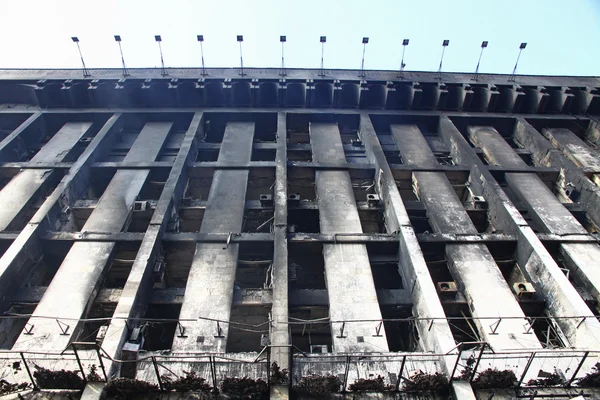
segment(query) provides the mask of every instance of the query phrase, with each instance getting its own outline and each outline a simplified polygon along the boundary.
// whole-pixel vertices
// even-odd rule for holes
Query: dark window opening
[[[435,156],[440,165],[455,165],[451,155],[450,156],[450,152],[434,152],[434,156]]]
[[[139,249],[138,245],[125,242],[117,243],[112,261],[109,267],[103,287],[108,288],[123,288],[130,273]]]
[[[261,243],[244,244],[240,245],[235,280],[235,289],[272,289],[272,283],[274,251],[272,242],[259,242]]]
[[[232,306],[226,348],[227,353],[260,352],[263,348],[265,344],[263,337],[268,337],[269,329],[268,321],[269,317],[270,307],[256,306]]]
[[[41,252],[35,255],[30,255],[33,264],[29,268],[29,273],[22,284],[25,287],[48,286],[52,280],[54,276],[73,244],[73,242],[47,241],[43,241]],[[14,284],[21,285],[20,282]]]
[[[383,210],[359,210],[358,212],[362,229],[364,233],[384,233],[387,231],[386,228],[384,214]]]
[[[257,149],[253,148],[251,156],[251,161],[275,161],[276,155],[276,150],[274,149]]]
[[[409,177],[406,179],[397,179],[395,182],[400,194],[403,201],[418,201],[419,199],[414,191],[412,179],[409,172]]]
[[[448,323],[456,343],[463,343],[462,349],[470,349],[478,347],[480,345],[472,342],[481,342],[481,335],[475,322],[472,318],[471,311],[466,303],[460,303],[445,302],[443,305],[445,313],[448,318]]]
[[[419,336],[414,321],[385,321],[384,324],[389,350],[393,352],[406,352],[417,351],[419,348]],[[411,310],[403,307],[383,306],[381,309],[382,316],[384,320],[389,319],[405,319],[413,317]]]
[[[208,198],[213,179],[213,170],[201,169],[198,171],[203,175],[191,177],[188,181],[185,191],[184,198],[189,198],[197,200],[202,200],[206,201]]]
[[[216,162],[218,159],[219,151],[221,151],[217,148],[218,149],[200,149],[197,156],[196,161],[199,162]]]
[[[144,323],[142,329],[144,337],[144,343],[142,347],[145,350],[151,351],[166,350],[171,348],[177,326],[177,321],[167,322],[153,322],[149,321]],[[151,319],[177,319],[180,313],[181,308],[181,304],[148,304],[144,318]]]
[[[16,342],[21,333],[28,323],[28,318],[5,318],[0,321],[0,330],[3,334],[0,337],[0,349],[10,350]],[[7,315],[16,314],[28,315],[33,313],[37,305],[38,304],[21,304],[13,304],[6,312]]]
[[[169,176],[169,169],[158,169],[156,170],[151,170],[138,196],[138,200],[158,200],[160,197],[163,189]]]
[[[371,269],[376,290],[383,289],[404,289],[403,279],[399,270],[398,261],[391,261],[374,256],[370,257]]]
[[[87,314],[87,319],[103,319],[105,320],[89,321],[84,322],[77,336],[77,342],[95,342],[101,345],[109,325],[110,320],[104,319],[105,318],[112,318],[113,315],[116,308],[116,304],[101,304],[95,303]]]
[[[412,226],[416,234],[427,233],[433,233],[433,229],[429,223],[429,219],[427,215],[427,211],[425,209],[421,210],[407,210],[408,215]]]
[[[288,206],[291,201],[298,201],[309,200],[313,201],[316,200],[316,191],[314,170],[299,168],[288,168],[288,181],[287,179],[288,186],[287,190],[288,196]],[[295,197],[289,197],[293,195],[299,195]]]
[[[403,161],[399,151],[384,151],[385,156],[389,164],[403,164]]]
[[[185,288],[186,286],[189,273],[196,249],[196,243],[176,242],[163,242],[164,274],[164,285],[167,288]]]
[[[290,290],[299,289],[326,289],[325,276],[325,269],[323,253],[323,245],[320,243],[289,243],[288,260],[288,280]]]
[[[287,160],[290,161],[295,162],[293,161],[300,162],[312,162],[312,153],[310,149],[300,150],[294,150],[288,149],[287,152]]]
[[[274,221],[274,210],[250,209],[246,209],[244,213],[244,217],[242,229],[242,232],[246,232],[253,233],[257,232],[268,233],[273,231]]]
[[[315,322],[304,324],[298,321],[307,321],[321,319],[330,317],[328,307],[316,307],[318,306],[300,307],[290,307],[289,315],[291,324],[290,326],[292,346],[292,352],[297,353],[302,352],[316,354],[324,354],[332,352],[332,334],[329,322]]]
[[[320,228],[319,211],[317,208],[311,209],[306,209],[302,208],[298,209],[290,209],[288,211],[288,230],[292,233],[296,232],[311,233],[320,233]]]
[[[186,198],[181,200],[179,207],[178,214],[172,216],[169,222],[169,230],[175,232],[198,232],[200,229],[205,211],[206,202],[202,200],[197,200],[190,198]]]
[[[273,198],[275,182],[275,172],[274,168],[252,168],[249,174],[245,197],[246,201],[252,200],[257,201],[263,199],[261,196],[267,195]]]

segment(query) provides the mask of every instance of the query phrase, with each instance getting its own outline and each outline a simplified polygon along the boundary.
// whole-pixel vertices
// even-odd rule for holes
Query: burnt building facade
[[[389,398],[519,398],[597,396],[592,383],[600,351],[600,247],[597,234],[600,221],[600,82],[599,78],[452,74],[382,71],[245,69],[243,75],[236,69],[167,69],[138,69],[123,78],[121,70],[90,70],[86,77],[78,70],[0,70],[0,226],[1,349],[5,379],[29,385],[23,395],[44,398],[52,388],[71,389],[70,398],[102,398],[106,382],[121,376],[157,385],[151,396],[167,396],[176,378],[193,375],[226,394],[228,378],[263,379],[270,398],[289,398],[329,374],[333,391],[358,396],[360,378],[372,383],[382,376]],[[284,378],[277,368],[289,370]]]

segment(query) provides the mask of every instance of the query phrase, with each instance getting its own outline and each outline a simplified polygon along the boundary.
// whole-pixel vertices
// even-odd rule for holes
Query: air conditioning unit
[[[260,200],[261,206],[265,207],[269,206],[273,206],[273,196],[270,194],[260,194],[259,198]]]
[[[83,137],[79,139],[79,143],[86,144],[91,142],[93,138],[94,137]]]
[[[367,194],[367,202],[368,206],[372,207],[375,206],[380,203],[380,198],[378,194]]]
[[[327,354],[328,352],[328,346],[326,345],[310,345],[310,353],[315,354]]]
[[[532,284],[528,282],[515,282],[512,287],[513,287],[513,290],[517,296],[521,299],[528,299],[532,298],[535,294],[535,290]]]
[[[437,282],[437,289],[439,294],[441,298],[448,299],[453,299],[457,296],[458,290],[456,284],[454,281],[448,281],[446,282]]]
[[[149,207],[149,203],[146,201],[135,201],[133,205],[133,211],[136,212],[145,212]]]

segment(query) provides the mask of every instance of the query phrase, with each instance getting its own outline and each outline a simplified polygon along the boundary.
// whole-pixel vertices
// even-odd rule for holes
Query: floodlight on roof
[[[78,37],[74,36],[70,38],[76,45],[79,53],[82,64],[82,70],[83,76],[84,78],[90,76],[92,76],[91,75],[87,69],[83,58],[80,46]]]

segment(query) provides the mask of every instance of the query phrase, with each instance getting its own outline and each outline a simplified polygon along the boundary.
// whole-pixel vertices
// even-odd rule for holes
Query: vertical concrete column
[[[0,230],[6,230],[10,228],[11,223],[20,214],[24,211],[29,203],[35,199],[36,195],[50,176],[53,171],[49,169],[26,169],[16,175],[0,192]],[[30,161],[32,163],[54,163],[61,162],[71,152],[73,147],[78,141],[89,129],[92,125],[92,122],[67,122],[50,140]]]
[[[403,269],[404,273],[407,278],[413,300],[413,315],[421,318],[415,323],[419,333],[421,349],[448,356],[440,357],[442,371],[449,376],[455,364],[457,355],[456,344],[433,282],[397,186],[392,172],[388,164],[383,150],[369,116],[361,113],[360,124],[360,136],[365,144],[367,155],[377,168],[376,175],[376,189],[385,204],[385,212],[386,224],[390,232],[397,232],[399,241],[399,268]],[[451,385],[456,399],[474,400],[475,396],[469,382],[454,380]]]
[[[366,246],[362,244],[324,244],[323,249],[326,280],[329,298],[329,311],[331,320],[341,322],[332,323],[333,346],[336,353],[359,352],[385,352],[389,351],[385,333],[380,337],[373,336],[378,322],[350,322],[354,320],[382,320]],[[349,174],[346,170],[319,170],[315,171],[317,198],[319,208],[321,232],[325,234],[348,233],[362,233],[362,230]],[[313,158],[315,162],[335,162],[342,163],[346,161],[338,126],[334,123],[311,123],[310,131]],[[343,325],[343,336],[340,334]],[[340,321],[348,321],[344,324]]]
[[[166,183],[159,199],[151,221],[139,249],[116,308],[102,345],[103,350],[114,359],[121,359],[121,347],[126,340],[132,321],[128,323],[128,319],[139,317],[146,304],[146,297],[149,293],[153,282],[152,277],[153,266],[160,249],[162,236],[173,212],[177,212],[179,203],[184,191],[187,180],[189,164],[195,160],[196,154],[195,138],[202,129],[202,112],[196,112],[186,133]],[[110,376],[116,371],[118,364],[105,360],[105,364]]]
[[[173,351],[202,351],[225,352],[229,327],[229,323],[216,321],[229,321],[233,299],[234,282],[236,273],[239,249],[239,244],[198,243],[190,270],[186,287],[186,293],[180,314],[180,319],[198,319],[198,321],[182,323],[186,328],[186,338],[175,336],[172,347]],[[249,173],[249,169],[217,169],[214,174],[200,233],[239,233],[242,228],[245,205],[245,198]],[[226,127],[218,158],[218,162],[243,163],[250,162],[255,126],[254,122],[229,122]]]
[[[587,235],[587,231],[563,205],[541,179],[535,173],[506,173],[505,178],[511,190],[519,200],[525,204],[533,219],[543,232],[561,235]],[[564,243],[559,246],[570,271],[600,302],[600,246],[594,243]],[[468,128],[472,142],[483,149],[490,162],[505,167],[527,167],[524,163],[494,128],[473,126]]]
[[[115,246],[115,242],[75,242],[71,248],[28,322],[34,326],[33,335],[22,333],[13,347],[14,350],[57,349],[65,349],[78,331],[78,321],[85,313],[94,298],[94,294],[98,289]],[[108,233],[119,232],[124,226],[136,198],[151,170],[118,170],[99,200],[97,205],[81,231],[104,232]],[[159,122],[152,122],[145,125],[123,161],[130,162],[138,162],[156,159],[173,123]],[[64,334],[55,320],[61,321],[63,329],[68,325],[68,330]]]
[[[471,165],[471,174],[469,183],[476,192],[484,195],[488,203],[490,220],[501,230],[516,234],[518,238],[515,254],[518,264],[532,282],[536,283],[546,297],[546,304],[549,314],[555,317],[568,316],[593,316],[591,311],[531,228],[473,150],[471,146],[448,117],[442,116],[440,120],[439,135],[452,150],[452,157],[462,165]],[[567,337],[571,347],[596,349],[600,345],[600,324],[595,318],[577,319],[559,318],[555,320]],[[550,146],[547,141],[520,117],[515,130],[515,137],[519,142],[533,144],[538,151],[534,156],[539,160],[544,157]]]
[[[568,129],[543,129],[542,134],[559,150],[578,167],[589,168],[600,172],[600,154],[591,148],[573,132]],[[597,175],[595,175],[596,179],[597,181]]]
[[[493,350],[525,349],[542,348],[539,342],[534,335],[524,333],[523,324],[527,321],[523,312],[486,246],[478,244],[446,245],[446,254],[450,271],[468,300],[473,317],[497,317],[501,321],[496,327],[497,321],[489,319],[474,319],[481,333]],[[420,199],[426,206],[432,227],[436,232],[455,234],[476,234],[477,231],[447,178],[443,172],[413,172],[413,178]],[[391,130],[403,159],[421,166],[434,168],[439,165],[429,146],[417,126],[411,125],[392,125]]]
[[[276,362],[281,369],[289,369],[290,341],[288,322],[289,318],[288,301],[288,259],[287,236],[287,140],[286,115],[283,111],[277,114],[277,143],[274,200],[275,211],[274,218],[274,244],[273,287],[272,292],[273,300],[271,312],[272,321],[270,338],[271,342],[271,361]],[[279,399],[283,400],[289,398],[288,385],[271,385],[271,399]]]

